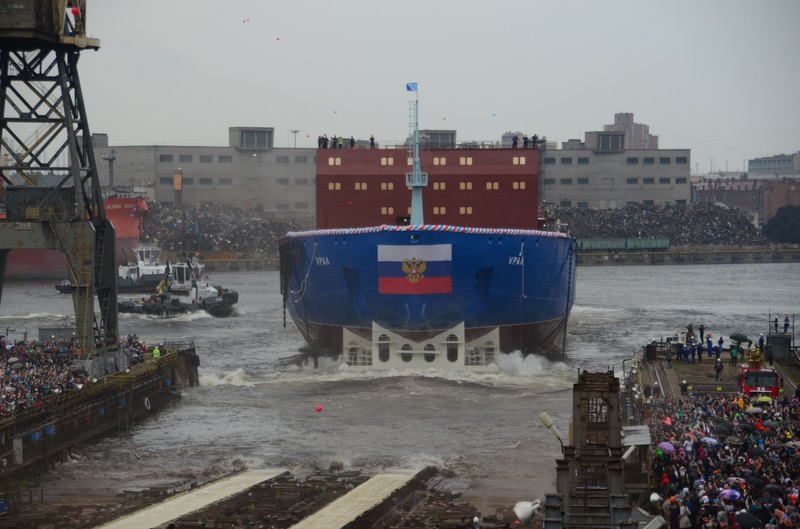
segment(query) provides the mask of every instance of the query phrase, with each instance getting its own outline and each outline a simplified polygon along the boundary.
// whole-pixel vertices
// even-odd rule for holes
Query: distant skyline
[[[198,0],[88,1],[87,34],[101,39],[101,50],[83,53],[79,68],[92,133],[108,133],[111,145],[228,145],[228,126],[274,126],[276,147],[293,146],[297,129],[297,147],[315,147],[318,134],[335,134],[389,144],[401,142],[408,132],[408,82],[419,83],[420,128],[457,130],[459,141],[498,141],[505,131],[522,131],[562,143],[611,123],[616,112],[632,112],[637,123],[647,124],[663,149],[692,149],[691,172],[715,170],[741,170],[747,159],[800,151],[800,71],[795,60],[800,44],[800,1],[774,0],[759,3],[740,0],[674,1],[635,0],[550,2],[509,0],[501,3],[444,0],[392,3],[340,0],[333,2],[241,0],[223,3]]]

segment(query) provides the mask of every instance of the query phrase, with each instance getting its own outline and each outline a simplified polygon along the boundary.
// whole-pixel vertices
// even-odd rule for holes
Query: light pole
[[[290,132],[294,137],[294,146],[296,149],[296,141],[297,135],[300,131],[300,129],[291,129]]]

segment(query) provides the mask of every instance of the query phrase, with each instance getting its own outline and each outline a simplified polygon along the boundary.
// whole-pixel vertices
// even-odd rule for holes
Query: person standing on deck
[[[785,317],[783,323],[783,332],[784,334],[788,333],[789,325],[789,320],[788,315],[785,315]]]
[[[765,338],[763,333],[761,333],[761,334],[758,341],[758,347],[761,354],[765,353],[764,352],[764,346]]]
[[[699,342],[702,342],[705,335],[704,333],[705,329],[704,325],[701,323],[699,326],[698,331],[699,329]]]
[[[707,349],[708,357],[711,358],[713,354],[713,344],[710,333],[707,338]]]
[[[375,149],[375,142],[374,135],[371,135],[369,140],[370,142],[370,149]]]
[[[778,331],[778,319],[776,316],[774,319],[774,331],[777,335]]]
[[[723,368],[722,364],[721,359],[717,358],[714,368],[715,374],[715,381],[719,381],[721,378],[721,372]]]

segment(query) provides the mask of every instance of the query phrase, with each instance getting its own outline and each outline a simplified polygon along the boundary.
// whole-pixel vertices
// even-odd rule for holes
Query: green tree
[[[770,219],[763,229],[764,236],[772,242],[779,243],[800,243],[800,206],[789,205],[781,208],[772,219]]]

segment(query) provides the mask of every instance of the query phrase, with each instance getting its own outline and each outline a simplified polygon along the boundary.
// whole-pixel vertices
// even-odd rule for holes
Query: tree
[[[772,219],[770,219],[763,229],[764,236],[772,242],[781,243],[790,243],[795,244],[800,243],[800,206],[795,206],[789,205],[781,208]]]

